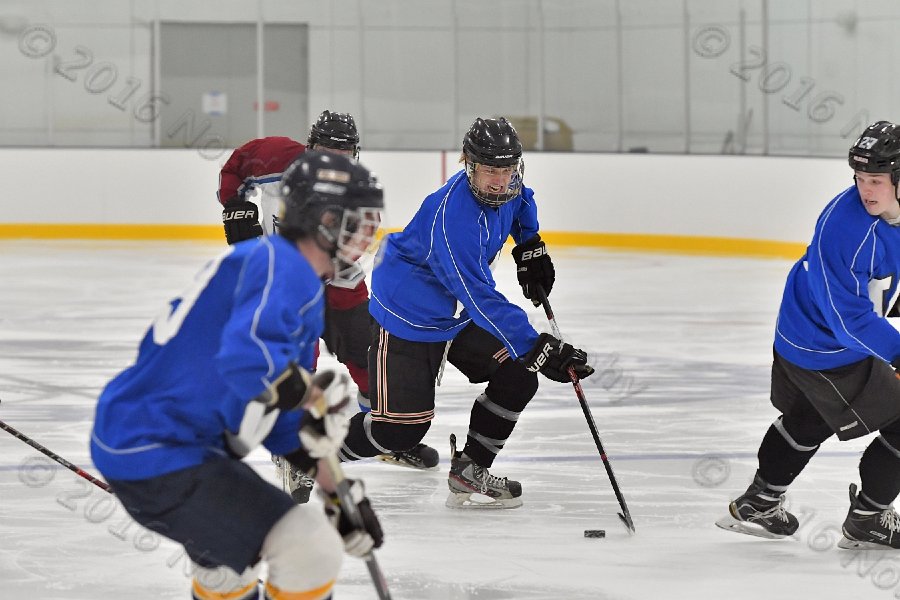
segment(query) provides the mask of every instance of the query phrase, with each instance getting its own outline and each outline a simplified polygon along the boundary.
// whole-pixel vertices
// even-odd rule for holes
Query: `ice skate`
[[[857,494],[857,488],[856,484],[851,484],[849,489],[851,506],[842,527],[843,537],[838,543],[838,547],[845,549],[900,549],[900,518],[891,505],[885,510],[871,509],[864,508]]]
[[[456,450],[456,438],[452,433],[450,437],[451,451],[451,466],[448,482],[450,493],[445,503],[449,508],[516,508],[522,505],[521,494],[522,490],[519,482],[491,475],[487,469],[476,464],[465,454]]]
[[[282,489],[290,494],[296,504],[304,504],[308,502],[316,480],[296,469],[281,457],[273,455],[272,459],[276,466],[277,471],[282,483]]]
[[[377,459],[386,463],[421,470],[436,470],[439,462],[439,456],[437,450],[425,444],[419,443],[410,450],[393,452],[376,456]]]
[[[745,493],[730,503],[728,515],[715,522],[717,526],[727,530],[770,539],[779,539],[793,534],[798,529],[799,523],[795,516],[784,509],[784,494],[776,495],[767,489],[767,484],[757,474],[753,482]]]

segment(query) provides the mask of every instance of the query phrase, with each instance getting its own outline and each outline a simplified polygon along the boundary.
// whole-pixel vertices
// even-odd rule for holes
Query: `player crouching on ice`
[[[425,437],[435,413],[435,381],[445,360],[457,367],[472,383],[488,383],[473,404],[465,446],[457,452],[455,436],[451,436],[450,492],[447,507],[516,507],[522,505],[520,483],[488,473],[492,463],[508,440],[523,410],[538,388],[537,372],[557,381],[569,382],[568,367],[573,367],[580,378],[592,374],[584,352],[547,334],[537,334],[523,309],[508,301],[497,289],[490,267],[511,235],[518,245],[512,250],[524,295],[538,305],[537,285],[549,293],[554,282],[554,267],[538,234],[537,210],[532,190],[522,185],[522,147],[514,127],[505,119],[477,119],[464,138],[462,160],[466,168],[452,176],[445,185],[427,197],[404,231],[386,237],[382,259],[373,271],[370,310],[374,318],[369,358],[371,413],[354,415],[340,456],[346,461],[414,447]],[[464,309],[457,315],[458,303]]]
[[[346,433],[347,415],[341,411],[350,404],[349,377],[326,369],[311,375],[313,352],[323,328],[323,279],[332,276],[336,265],[355,260],[371,245],[380,222],[383,194],[380,184],[357,161],[337,155],[308,151],[287,169],[281,182],[284,201],[280,233],[231,245],[199,273],[191,287],[156,318],[140,345],[137,361],[108,384],[99,398],[91,441],[92,460],[110,483],[125,509],[139,524],[182,544],[195,565],[193,599],[257,600],[260,596],[257,583],[261,560],[269,566],[263,597],[269,600],[300,598],[315,600],[329,598],[342,561],[342,537],[345,551],[361,557],[382,543],[382,531],[359,480],[351,483],[351,493],[365,524],[355,530],[344,513],[325,465],[317,472],[327,515],[316,505],[296,505],[288,494],[265,481],[241,459],[260,444],[314,475],[319,459],[335,453]]]
[[[723,528],[768,538],[788,537],[798,529],[798,519],[783,507],[784,493],[825,440],[836,434],[841,441],[880,432],[865,450],[858,466],[862,490],[850,484],[850,507],[842,528],[841,548],[900,548],[900,518],[891,505],[900,492],[900,380],[894,369],[900,366],[900,332],[893,323],[898,315],[900,268],[900,126],[882,120],[868,127],[848,152],[855,184],[837,195],[819,216],[808,252],[795,264],[788,276],[776,325],[771,384],[771,402],[782,414],[769,428],[758,450],[758,469],[749,489],[729,505],[729,514],[716,523]]]

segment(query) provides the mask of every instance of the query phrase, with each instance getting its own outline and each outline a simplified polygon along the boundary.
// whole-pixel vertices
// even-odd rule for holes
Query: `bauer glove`
[[[348,490],[350,498],[355,505],[346,510],[337,494],[325,492],[318,488],[318,493],[324,504],[326,515],[333,526],[337,529],[343,540],[345,551],[352,556],[363,557],[373,549],[381,546],[384,538],[382,529],[378,519],[367,497],[361,480],[344,479],[350,485]],[[357,518],[351,513],[356,513]]]
[[[252,202],[247,201],[235,196],[225,202],[222,216],[227,244],[231,245],[241,241],[258,237],[264,234],[259,219],[259,208]]]
[[[585,352],[559,340],[548,333],[542,333],[529,353],[522,359],[527,369],[533,372],[539,372],[551,380],[564,383],[572,381],[567,370],[572,367],[578,379],[586,378],[594,372],[593,368],[587,364],[587,357]]]
[[[517,267],[517,277],[525,298],[530,299],[535,308],[541,305],[539,296],[536,290],[536,286],[541,285],[548,297],[555,281],[555,270],[544,243],[537,234],[528,240],[514,247],[512,251]]]
[[[316,459],[335,454],[340,448],[347,434],[349,426],[349,415],[347,410],[350,405],[350,377],[331,369],[319,371],[312,379],[308,398],[302,403],[307,412],[301,420],[299,435],[301,443],[308,454]]]

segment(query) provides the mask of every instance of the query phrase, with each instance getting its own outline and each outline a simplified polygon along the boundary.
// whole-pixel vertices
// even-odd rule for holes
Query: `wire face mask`
[[[356,209],[325,210],[319,230],[323,238],[333,245],[332,261],[334,265],[334,275],[329,283],[338,287],[355,288],[365,276],[365,265],[373,255],[381,220],[380,208],[370,207],[361,207]],[[336,222],[342,212],[341,223]]]
[[[516,197],[521,192],[523,169],[523,162],[520,158],[514,165],[504,166],[494,166],[466,161],[466,172],[471,190],[478,200],[490,206],[497,207]]]
[[[279,222],[279,233],[290,239],[310,238],[331,259],[334,273],[329,283],[339,287],[354,288],[364,279],[365,271],[359,260],[371,255],[381,222],[381,211],[383,207],[383,189],[375,176],[356,161],[344,155],[307,150],[287,169],[282,177],[281,194],[283,201],[283,215]]]

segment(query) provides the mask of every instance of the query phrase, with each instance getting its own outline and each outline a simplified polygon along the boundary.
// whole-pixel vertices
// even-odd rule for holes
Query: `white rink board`
[[[538,153],[526,153],[525,183],[535,189],[541,224],[544,231],[704,236],[808,243],[817,214],[832,197],[852,183],[852,174],[844,159],[828,159],[658,155]],[[0,223],[63,224],[163,224],[220,225],[221,211],[216,199],[219,169],[230,153],[225,151],[202,153],[197,150],[6,149],[0,149],[0,175],[15,191],[0,198]],[[458,169],[458,152],[393,152],[363,151],[362,162],[379,175],[386,189],[386,227],[402,229],[423,199]]]

